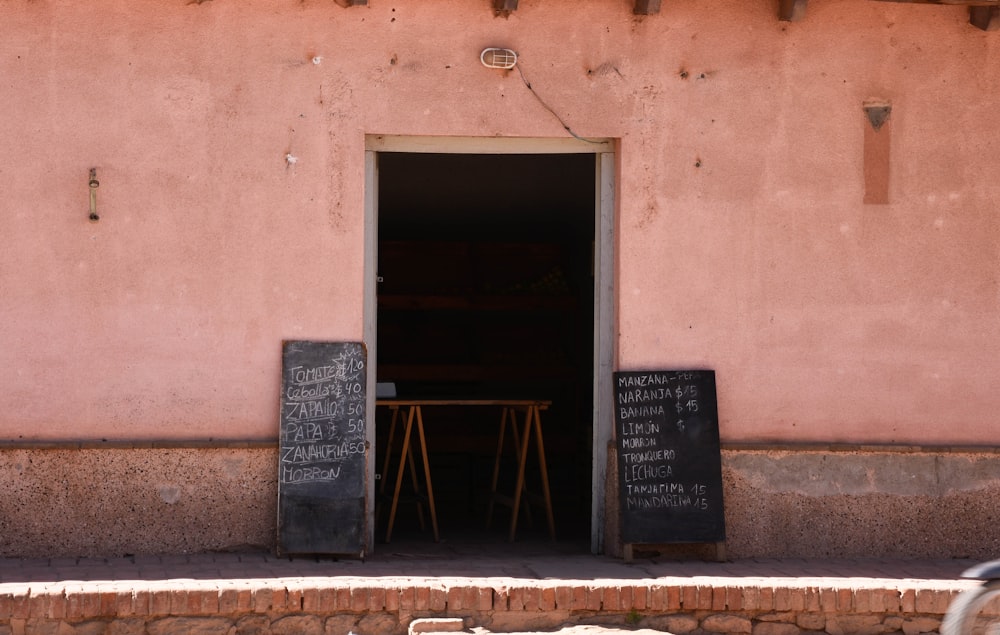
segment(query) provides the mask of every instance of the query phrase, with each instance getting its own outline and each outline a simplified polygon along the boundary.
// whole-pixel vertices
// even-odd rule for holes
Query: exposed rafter
[[[1000,30],[1000,7],[994,6],[972,6],[969,8],[970,20],[970,24],[985,31],[989,31]]]
[[[807,0],[779,0],[779,20],[784,21],[791,21],[793,22],[802,20],[805,16]]]
[[[659,13],[661,5],[661,0],[635,0],[633,9],[633,13],[637,15],[651,15]]]
[[[518,0],[493,0],[493,7],[495,12],[500,13],[508,13],[517,10],[518,6]]]
[[[958,6],[969,6],[969,22],[974,26],[985,31],[1000,30],[1000,0],[881,0],[885,1],[919,4],[934,4]]]
[[[880,0],[882,1],[919,4],[933,4],[969,6],[970,24],[986,31],[1000,30],[1000,0]],[[808,0],[779,0],[779,21],[797,22],[805,18]],[[637,15],[654,15],[659,13],[661,8],[661,0],[634,0],[633,13]],[[492,0],[494,11],[498,14],[508,14],[517,10],[519,0]],[[335,0],[343,6],[363,6],[368,4],[368,0]]]
[[[1000,0],[880,0],[883,1],[918,4],[924,4],[957,5],[975,7],[993,7],[1000,6]]]

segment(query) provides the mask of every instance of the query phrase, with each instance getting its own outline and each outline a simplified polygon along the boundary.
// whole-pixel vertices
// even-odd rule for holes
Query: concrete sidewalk
[[[294,579],[318,577],[338,577],[380,579],[432,580],[442,578],[552,580],[613,580],[628,581],[675,578],[810,584],[899,584],[940,588],[963,588],[971,583],[959,579],[962,572],[977,561],[960,559],[754,559],[719,562],[659,558],[637,558],[630,563],[620,559],[580,553],[570,554],[520,550],[514,545],[507,551],[492,550],[475,553],[444,550],[439,552],[387,549],[365,560],[289,556],[279,557],[264,551],[178,555],[160,555],[105,558],[0,559],[0,585],[46,586],[71,582],[106,582],[121,581]]]
[[[355,635],[403,633],[419,618],[462,618],[465,628],[488,632],[536,632],[563,628],[563,634],[634,631],[744,633],[780,635],[814,632],[836,635],[900,632],[909,635],[935,631],[954,594],[976,583],[958,578],[973,560],[789,560],[769,559],[716,562],[639,558],[630,563],[606,557],[511,546],[491,550],[415,549],[396,544],[363,561],[350,559],[282,558],[260,551],[209,554],[104,558],[0,559],[0,635],[62,632],[137,634],[196,632]]]

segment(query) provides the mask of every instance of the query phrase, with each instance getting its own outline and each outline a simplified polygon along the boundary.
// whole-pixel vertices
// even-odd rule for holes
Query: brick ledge
[[[44,628],[98,621],[151,624],[180,618],[236,622],[251,617],[270,624],[289,618],[369,622],[371,628],[358,628],[358,635],[374,629],[405,634],[407,624],[415,617],[464,617],[471,625],[538,624],[554,619],[552,626],[593,622],[633,625],[672,623],[673,631],[690,631],[748,633],[775,629],[761,624],[786,624],[780,632],[844,632],[861,628],[867,632],[930,632],[936,629],[951,600],[970,582],[805,579],[789,580],[736,578],[708,580],[677,578],[596,581],[495,579],[487,581],[469,579],[363,580],[348,577],[319,579],[184,580],[17,583],[0,584],[0,632],[43,632]]]

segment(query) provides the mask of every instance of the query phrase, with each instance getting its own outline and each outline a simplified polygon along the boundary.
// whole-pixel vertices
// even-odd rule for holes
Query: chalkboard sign
[[[278,553],[364,555],[366,542],[365,476],[366,472],[366,349],[363,343],[285,341],[283,347],[278,485]]]
[[[722,492],[721,461],[715,379],[714,371],[707,370],[618,372],[614,374],[615,408],[619,474],[622,543],[654,544],[677,543],[721,543],[725,538]]]

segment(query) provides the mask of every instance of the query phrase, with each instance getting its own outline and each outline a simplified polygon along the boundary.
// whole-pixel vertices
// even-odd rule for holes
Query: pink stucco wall
[[[994,115],[1000,78],[989,70],[1000,53],[1000,36],[970,27],[965,8],[847,0],[814,0],[803,23],[781,23],[772,2],[665,3],[659,15],[637,18],[624,0],[525,0],[510,18],[494,17],[487,0],[384,1],[353,9],[318,0],[125,1],[16,0],[0,4],[0,181],[3,247],[0,259],[0,439],[274,438],[282,338],[359,339],[363,336],[364,134],[565,137],[564,129],[527,89],[519,74],[484,69],[477,56],[487,45],[514,47],[532,88],[580,135],[618,139],[617,226],[618,365],[623,368],[701,366],[717,369],[723,441],[827,441],[994,444],[1000,400],[1000,323],[998,319],[1000,120]],[[863,102],[874,97],[892,102],[890,205],[863,205]],[[88,169],[97,167],[99,223],[88,223]]]

